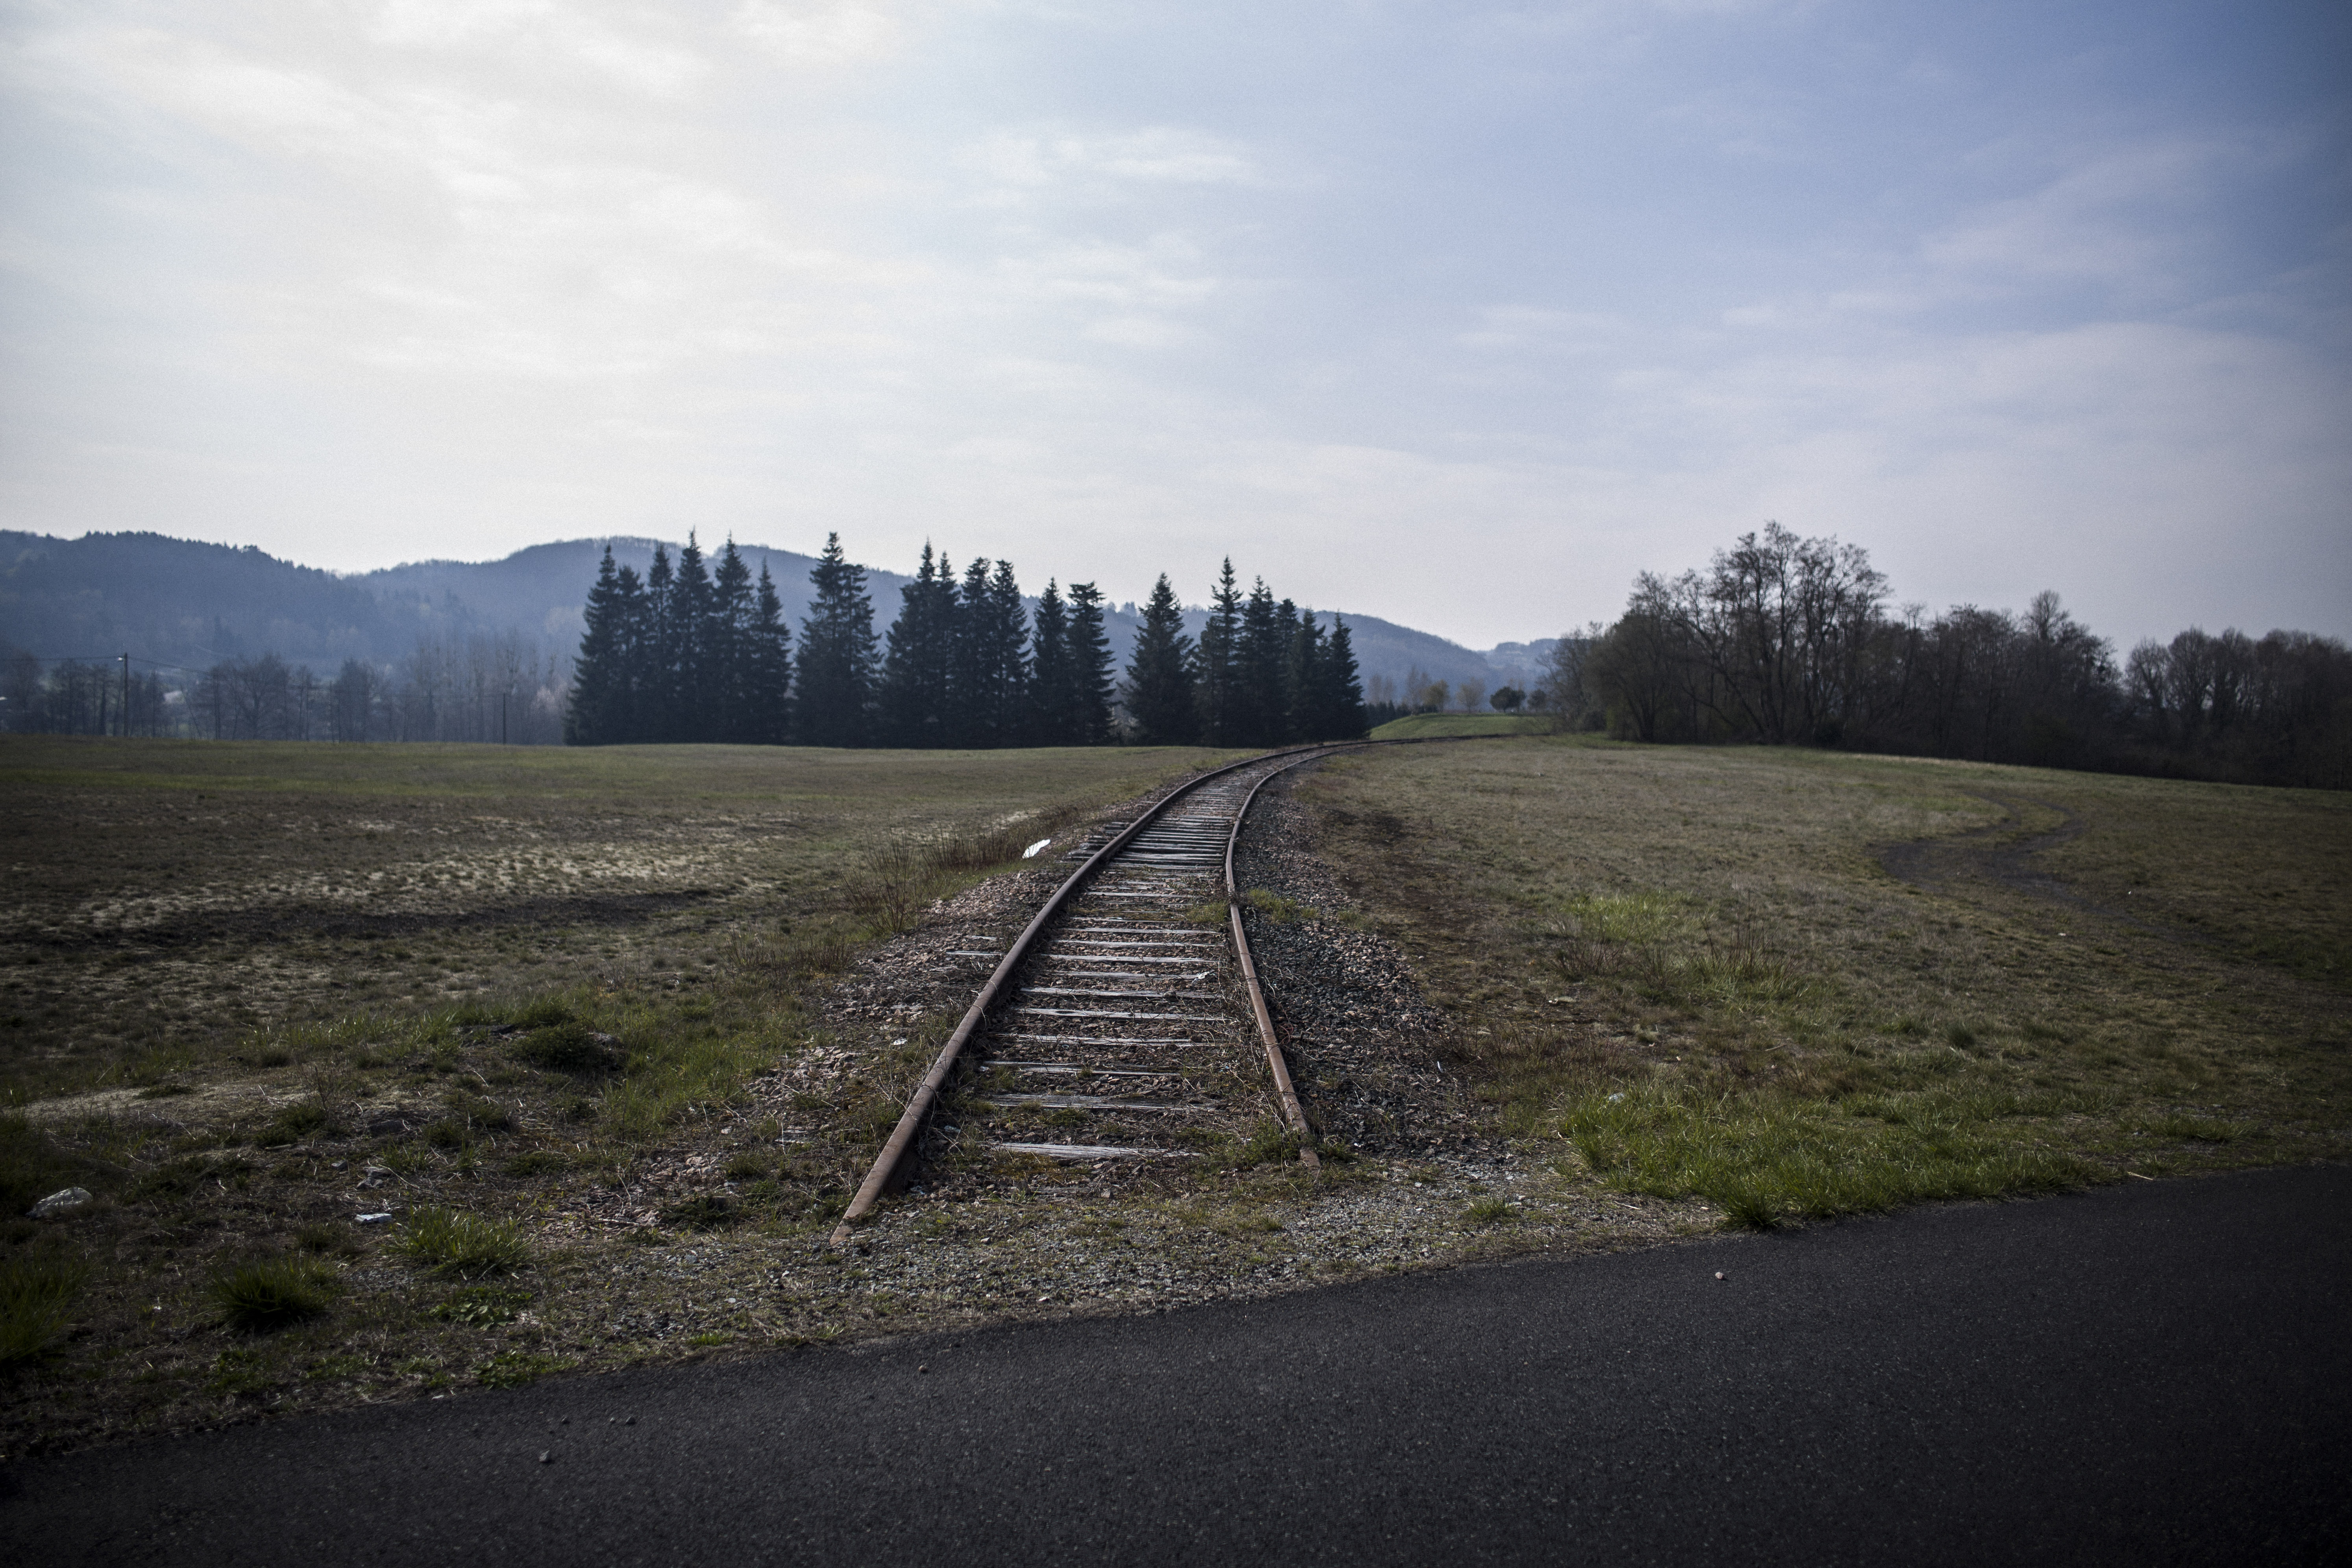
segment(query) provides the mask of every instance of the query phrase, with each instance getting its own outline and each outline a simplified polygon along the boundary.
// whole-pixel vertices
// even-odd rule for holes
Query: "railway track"
[[[1066,1162],[1171,1163],[1196,1158],[1186,1135],[1231,1127],[1269,1099],[1313,1165],[1312,1137],[1271,1022],[1237,903],[1232,858],[1250,805],[1265,784],[1289,769],[1354,747],[1347,742],[1267,754],[1211,772],[1177,787],[1126,824],[1108,824],[1068,857],[1082,862],[1005,951],[959,953],[966,961],[995,960],[991,974],[909,1103],[831,1239],[840,1247],[884,1194],[905,1180],[940,1092],[961,1066],[976,1072],[954,1135],[983,1143],[994,1155]]]

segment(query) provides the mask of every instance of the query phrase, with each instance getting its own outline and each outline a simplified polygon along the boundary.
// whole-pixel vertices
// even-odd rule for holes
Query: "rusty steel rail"
[[[1060,885],[1007,950],[922,1080],[830,1238],[834,1247],[848,1245],[854,1225],[869,1214],[895,1179],[921,1126],[965,1047],[1045,928],[1093,876],[1177,802],[1208,781],[1295,752],[1325,751],[1320,746],[1291,748],[1263,753],[1206,772],[1176,786],[1141,813]]]
[[[1354,747],[1326,747],[1270,771],[1256,782],[1235,813],[1229,835],[1224,861],[1224,883],[1231,931],[1243,978],[1285,1119],[1299,1141],[1300,1162],[1311,1169],[1319,1169],[1319,1159],[1314,1148],[1314,1134],[1290,1076],[1258,974],[1244,928],[1234,864],[1240,838],[1251,806],[1267,784],[1295,768]]]

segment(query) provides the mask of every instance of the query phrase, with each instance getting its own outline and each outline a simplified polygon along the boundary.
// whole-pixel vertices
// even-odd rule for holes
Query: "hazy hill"
[[[95,534],[71,541],[0,530],[0,640],[46,658],[109,658],[126,651],[142,659],[199,668],[225,658],[276,650],[289,660],[332,665],[345,657],[391,658],[413,645],[416,629],[364,587],[329,573],[278,560],[258,551],[177,540],[152,533]]]
[[[345,577],[278,559],[256,550],[183,541],[152,533],[93,534],[75,541],[0,530],[0,642],[48,658],[109,658],[124,650],[143,660],[194,668],[268,651],[326,674],[350,657],[385,665],[411,651],[422,637],[513,631],[567,656],[581,638],[582,606],[605,546],[643,574],[655,542],[646,538],[583,539],[534,545],[491,563],[427,561]],[[1402,681],[1410,669],[1450,683],[1526,684],[1534,660],[1549,643],[1505,644],[1490,656],[1378,617],[1348,614],[1362,673]],[[765,564],[793,622],[805,610],[814,556],[757,544],[739,546],[755,574]],[[907,574],[867,567],[878,630],[895,617]],[[1122,661],[1139,624],[1132,603],[1109,606],[1109,631]],[[1197,636],[1205,613],[1188,611],[1188,627]]]

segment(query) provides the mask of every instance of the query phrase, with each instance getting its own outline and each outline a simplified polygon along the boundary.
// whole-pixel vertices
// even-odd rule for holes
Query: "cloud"
[[[1260,169],[1245,147],[1229,140],[1179,127],[1154,126],[1124,132],[1000,132],[968,149],[961,156],[965,165],[996,184],[1017,187],[1038,187],[1081,177],[1136,183],[1211,185],[1252,185],[1261,183]]]
[[[2203,237],[2200,231],[2217,186],[2249,168],[2250,149],[2218,142],[2165,138],[2095,148],[2078,154],[2060,172],[2023,195],[1981,204],[1924,237],[1918,253],[1927,266],[1979,285],[2012,289],[2074,279],[2102,283],[2134,295],[2161,294],[2177,282],[2185,260]]]
[[[886,59],[904,46],[907,29],[898,14],[884,5],[817,0],[788,5],[777,0],[749,0],[733,13],[733,26],[772,58],[800,66],[840,66]]]

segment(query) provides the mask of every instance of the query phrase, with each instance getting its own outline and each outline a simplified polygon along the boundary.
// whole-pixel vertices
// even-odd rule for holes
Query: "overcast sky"
[[[1765,520],[1864,544],[1904,600],[2016,606],[2046,585],[2120,647],[2193,623],[2352,633],[2352,11],[2322,4],[1605,0],[1560,5],[763,0],[628,5],[540,0],[5,0],[0,523],[46,532],[154,529],[347,570],[616,531],[814,547],[837,528],[855,558],[906,570],[926,539],[1137,598],[1162,569],[1197,603],[1221,555],[1304,602],[1379,615],[1484,647],[1613,616],[1638,569],[1680,570]]]

